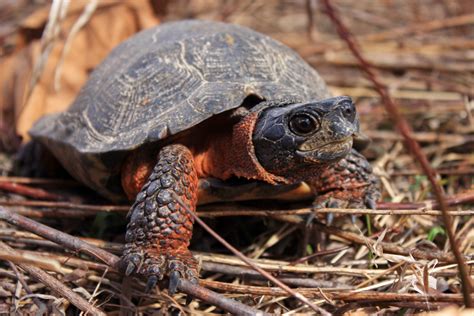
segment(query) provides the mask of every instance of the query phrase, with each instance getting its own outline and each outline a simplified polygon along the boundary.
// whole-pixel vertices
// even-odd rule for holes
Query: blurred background
[[[433,199],[430,185],[417,163],[404,147],[402,140],[371,81],[366,78],[357,61],[337,33],[319,0],[223,0],[178,0],[80,1],[0,0],[0,172],[2,176],[11,175],[12,156],[28,138],[27,132],[33,122],[46,113],[61,111],[68,107],[94,67],[119,43],[140,30],[168,21],[184,19],[211,19],[244,25],[277,39],[297,51],[326,81],[334,95],[349,95],[355,100],[364,132],[373,140],[365,154],[382,180],[384,201],[394,203],[414,203]],[[474,4],[472,0],[331,0],[341,19],[353,35],[363,56],[376,68],[376,74],[414,130],[413,134],[439,175],[439,179],[449,199],[458,201],[456,210],[472,210],[474,198]],[[428,240],[432,248],[441,251],[450,249],[439,216],[373,216],[369,225],[362,220],[359,226],[364,234],[386,232],[385,240],[398,243],[403,247],[410,247],[422,240]],[[287,224],[270,224],[261,222],[257,226],[265,231],[243,237],[242,232],[226,232],[228,239],[265,257],[282,259],[297,256],[297,251],[288,251],[289,246],[300,240],[301,235]],[[472,216],[456,217],[455,226],[462,252],[472,257],[474,236]],[[361,262],[351,263],[351,267],[371,267],[372,255],[362,246],[353,246],[340,257]],[[438,281],[438,293],[459,293],[459,282],[455,273],[446,275]],[[383,290],[414,292],[411,280],[404,280],[397,286],[378,287]],[[199,241],[201,251],[224,251],[213,243]],[[361,279],[344,277],[334,281],[338,284],[354,285]],[[341,248],[340,240],[328,238],[329,242],[324,247]],[[280,238],[277,246],[266,242],[276,234]],[[390,262],[381,260],[378,268],[391,267]],[[224,219],[227,229],[236,223],[231,219]],[[314,260],[327,266],[331,258]],[[332,260],[334,266],[346,266],[343,262]],[[68,227],[73,232],[87,235],[88,233]]]

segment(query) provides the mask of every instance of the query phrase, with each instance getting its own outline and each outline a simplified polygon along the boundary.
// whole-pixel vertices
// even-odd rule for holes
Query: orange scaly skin
[[[121,174],[121,185],[130,201],[134,201],[137,195],[140,191],[150,175],[157,161],[158,157],[158,152],[144,149],[146,150],[137,150],[128,155],[122,167]]]
[[[232,176],[237,176],[265,181],[272,183],[285,182],[286,180],[265,171],[256,158],[252,146],[252,132],[258,115],[249,115],[228,129],[215,134],[208,134],[192,143],[175,144],[164,146],[160,151],[155,166],[157,148],[142,148],[130,154],[122,168],[122,187],[131,200],[136,199],[128,215],[129,223],[127,227],[125,250],[121,260],[122,267],[127,275],[135,272],[148,278],[152,285],[165,276],[170,276],[170,292],[174,292],[179,278],[189,279],[197,282],[198,274],[197,263],[188,248],[192,233],[193,220],[183,207],[173,199],[172,192],[180,196],[190,210],[196,211],[198,177],[213,177],[225,180]]]
[[[172,192],[180,196],[190,210],[196,211],[198,177],[213,177],[225,180],[232,176],[239,176],[273,183],[284,180],[266,172],[258,162],[254,154],[251,140],[253,128],[257,115],[249,115],[229,130],[206,137],[193,144],[174,144],[163,147],[160,151],[155,166],[156,148],[142,148],[130,154],[122,168],[122,186],[128,197],[135,200],[128,216],[129,223],[127,227],[125,250],[121,260],[123,269],[127,275],[135,272],[148,278],[156,278],[150,283],[154,283],[165,276],[170,276],[170,283],[176,283],[176,273],[180,277],[196,281],[198,277],[197,263],[188,248],[192,233],[193,219],[181,205],[174,200]],[[175,290],[176,284],[171,287],[171,293]]]
[[[316,195],[315,207],[364,207],[367,203],[367,199],[375,201],[378,197],[377,178],[372,175],[370,165],[364,157],[353,149],[346,158],[329,165],[316,165],[312,167],[293,165],[288,179],[267,172],[256,158],[252,141],[252,133],[258,116],[250,114],[234,125],[217,133],[194,134],[202,137],[189,137],[176,140],[179,144],[165,145],[157,155],[157,148],[141,148],[129,155],[122,169],[122,185],[129,198],[136,200],[129,213],[129,223],[127,227],[125,252],[122,257],[122,265],[127,275],[136,272],[152,280],[152,284],[165,276],[170,276],[170,292],[174,292],[179,278],[185,278],[197,282],[198,274],[197,263],[188,248],[192,233],[193,218],[174,199],[172,193],[177,194],[194,213],[196,208],[198,179],[202,177],[212,177],[225,180],[232,176],[254,179],[274,184],[306,181]]]
[[[329,166],[321,171],[319,175],[306,180],[316,195],[314,205],[316,209],[324,207],[341,208],[347,207],[354,208],[364,208],[370,205],[371,201],[376,201],[380,198],[379,187],[379,180],[376,176],[372,174],[372,169],[369,163],[361,154],[353,149],[350,154],[333,165]]]
[[[195,144],[189,144],[190,148],[195,148],[195,159],[197,171],[200,178],[205,177],[211,177],[226,180],[233,176],[249,179],[264,181],[272,184],[281,183],[289,183],[286,179],[270,173],[263,168],[258,161],[255,155],[252,140],[252,135],[258,114],[253,113],[248,115],[232,127],[231,131],[211,135],[206,141],[205,145],[196,146]],[[196,151],[201,148],[207,148],[203,151],[198,152]]]
[[[137,197],[128,215],[129,222],[126,235],[126,244],[122,260],[123,269],[129,274],[136,272],[148,278],[153,277],[160,280],[163,276],[179,273],[179,277],[193,280],[197,280],[198,275],[197,268],[197,263],[188,248],[192,234],[193,218],[174,198],[173,194],[177,194],[190,210],[195,211],[197,200],[197,190],[198,180],[191,152],[184,146],[176,144],[164,147],[160,152],[157,163]]]
[[[233,176],[264,181],[272,184],[281,183],[289,183],[286,179],[279,177],[268,172],[262,167],[255,156],[252,141],[252,132],[257,118],[257,114],[251,114],[235,125],[227,130],[222,130],[218,133],[212,134],[201,137],[192,138],[193,142],[185,139],[178,142],[191,150],[198,178],[212,177],[217,179],[226,180]],[[139,148],[128,156],[122,168],[121,175],[122,186],[127,196],[130,200],[134,200],[149,177],[156,162],[157,148]]]

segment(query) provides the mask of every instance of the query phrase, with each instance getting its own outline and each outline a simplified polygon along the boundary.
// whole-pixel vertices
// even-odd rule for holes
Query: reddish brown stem
[[[117,269],[119,258],[113,254],[90,244],[77,238],[35,221],[14,213],[0,206],[0,219],[12,225],[19,227],[55,242],[75,252],[82,252],[105,263],[110,267]],[[179,290],[194,297],[198,297],[205,301],[207,299],[217,306],[231,313],[238,315],[255,315],[262,312],[258,310],[234,300],[229,299],[209,290],[203,289],[199,286],[192,284],[189,280],[181,279],[178,285]],[[39,269],[35,267],[31,267],[35,271]]]
[[[95,215],[96,212],[129,212],[130,206],[126,205],[99,205],[83,204],[68,202],[40,201],[10,201],[0,200],[0,205],[7,206],[14,206],[37,207],[52,209],[60,209],[58,214],[65,215],[66,210],[73,210],[78,213],[78,216],[90,216]],[[388,209],[392,210],[413,209],[417,209],[425,207],[435,209],[439,206],[436,201],[426,201],[424,202],[405,203],[385,202],[381,202],[377,203],[377,209]],[[446,200],[447,204],[451,206],[474,202],[474,190],[468,190],[468,191],[449,196]],[[205,206],[200,206],[201,210],[205,208]],[[35,215],[42,218],[44,216]]]
[[[253,308],[244,305],[232,299],[228,299],[222,300],[222,296],[212,291],[202,287],[194,284],[186,280],[181,280],[179,286],[180,290],[187,293],[193,293],[193,296],[211,304],[217,305],[226,310],[232,314],[239,315],[263,315],[265,316],[270,314],[261,311],[257,311]]]
[[[283,290],[290,295],[294,297],[303,303],[307,305],[316,312],[322,315],[330,315],[330,313],[319,307],[314,304],[301,294],[296,292],[264,270],[254,263],[253,262],[225,240],[213,230],[191,210],[190,210],[177,194],[173,194],[175,199],[182,207],[186,209],[188,213],[192,215],[195,221],[202,227],[211,235],[240,259],[253,269],[260,273],[260,274]]]
[[[110,253],[99,248],[95,247],[88,243],[72,236],[57,230],[25,217],[12,212],[0,206],[0,219],[10,224],[34,233],[44,238],[66,247],[75,252],[81,252],[90,256],[96,258],[112,267],[116,267],[119,258]]]
[[[387,89],[381,83],[373,69],[372,65],[364,58],[350,32],[341,20],[335,10],[331,1],[327,0],[322,1],[326,13],[330,18],[334,24],[340,37],[345,41],[348,47],[358,62],[360,67],[365,73],[383,100],[386,109],[405,141],[406,146],[419,163],[424,172],[427,176],[431,184],[438,203],[443,215],[442,216],[450,244],[454,255],[458,264],[459,271],[462,282],[462,289],[464,300],[466,307],[473,307],[471,296],[471,282],[464,259],[459,249],[452,227],[452,220],[450,216],[447,212],[448,206],[442,189],[436,179],[436,173],[430,165],[427,158],[421,150],[419,145],[412,136],[412,131],[410,126],[400,113],[399,110],[388,93]]]
[[[347,302],[357,302],[367,300],[374,302],[389,302],[393,301],[397,302],[439,302],[458,303],[462,301],[462,296],[458,294],[429,294],[407,293],[382,292],[372,291],[361,292],[345,291],[335,290],[337,291],[326,291],[322,292],[320,288],[299,288],[297,291],[312,299],[319,298],[323,299],[328,298],[332,300],[339,300]],[[279,288],[273,287],[252,286],[241,284],[234,284],[208,280],[202,280],[202,284],[208,288],[235,293],[256,295],[287,296],[286,292]]]
[[[56,201],[65,200],[58,195],[50,193],[42,189],[28,187],[28,186],[16,183],[6,182],[0,182],[0,190],[2,190],[17,194],[35,199],[49,200]]]

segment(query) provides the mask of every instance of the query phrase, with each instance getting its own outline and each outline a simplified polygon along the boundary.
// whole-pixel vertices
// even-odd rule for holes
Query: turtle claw
[[[178,288],[181,279],[186,279],[195,284],[198,284],[197,262],[189,251],[172,254],[162,255],[156,252],[156,248],[143,251],[140,248],[137,252],[131,244],[121,259],[121,267],[127,276],[131,275],[135,273],[146,278],[146,292],[150,292],[165,276],[169,276],[169,283],[168,290],[170,294],[175,294]]]
[[[372,196],[367,196],[365,199],[364,203],[367,208],[374,210],[376,209],[376,202],[374,197]]]
[[[372,210],[375,206],[375,201],[372,195],[367,195],[363,202],[357,199],[348,200],[344,200],[331,196],[330,193],[326,195],[319,196],[313,204],[313,217],[311,217],[311,221],[317,214],[319,209],[326,208],[332,208],[336,209],[345,208],[353,208],[355,209],[372,208]],[[335,213],[330,212],[325,214],[326,225],[330,226],[338,216],[335,215]],[[352,223],[356,223],[357,215],[351,215],[351,219]],[[310,218],[308,217],[307,225],[310,221]]]
[[[140,266],[143,261],[143,256],[138,253],[130,253],[130,254],[123,256],[121,260],[120,265],[123,269],[125,267],[124,272],[126,276],[130,276],[133,273],[138,270]]]
[[[156,285],[158,281],[158,277],[154,275],[153,275],[148,278],[146,287],[145,292],[145,293],[149,293]]]
[[[190,295],[187,295],[185,301],[185,306],[187,306],[191,304],[194,299],[194,297]]]
[[[186,279],[194,284],[198,284],[197,272],[195,268],[193,268],[196,264],[195,260],[190,253],[186,254],[181,254],[180,257],[171,258],[168,262],[168,267],[169,283],[168,290],[170,294],[175,294],[181,279]],[[188,261],[189,259],[193,260],[189,263]]]
[[[134,271],[136,269],[136,265],[134,264],[135,263],[129,262],[126,269],[125,274],[126,276],[130,276]]]
[[[334,220],[334,213],[327,213],[326,218],[326,223],[329,227],[331,225]]]
[[[312,221],[316,218],[316,212],[317,210],[313,208],[313,210],[308,216],[306,220],[305,226],[307,227],[311,225]]]
[[[176,271],[171,272],[169,280],[168,292],[171,296],[172,295],[176,292],[181,276],[180,272]]]
[[[321,196],[317,198],[313,204],[313,218],[312,216],[311,220],[313,219],[315,215],[314,214],[317,214],[319,209],[326,208],[342,208],[346,206],[347,202],[331,197]],[[330,212],[331,213],[326,213],[326,223],[328,226],[332,224],[335,218],[336,217],[334,213]],[[309,222],[309,217],[308,220]]]
[[[353,214],[351,216],[351,220],[352,224],[354,224],[355,226],[357,219],[357,215]]]

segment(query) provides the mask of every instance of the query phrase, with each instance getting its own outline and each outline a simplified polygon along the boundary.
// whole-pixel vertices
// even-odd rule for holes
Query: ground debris
[[[0,314],[63,313],[72,309],[111,314],[127,311],[145,315],[168,311],[222,313],[222,309],[197,299],[186,305],[186,294],[169,297],[165,290],[145,293],[143,281],[122,280],[113,263],[123,246],[127,205],[111,205],[71,180],[22,178],[12,176],[12,153],[18,146],[17,134],[24,137],[32,122],[42,114],[62,109],[70,103],[91,70],[117,43],[141,29],[159,22],[188,18],[211,19],[243,24],[278,39],[296,50],[321,74],[334,94],[350,95],[356,102],[363,130],[373,141],[364,153],[382,180],[384,196],[375,213],[368,210],[334,210],[339,214],[358,215],[352,222],[350,216],[337,216],[332,226],[324,225],[324,215],[318,223],[305,225],[305,216],[311,212],[307,203],[272,201],[235,202],[200,206],[198,213],[215,231],[259,266],[323,309],[334,314],[360,315],[428,312],[440,310],[442,314],[462,315],[463,300],[457,269],[430,184],[413,157],[404,147],[400,135],[393,125],[372,82],[357,68],[357,64],[318,1],[164,1],[158,6],[152,1],[112,1],[103,1],[89,14],[87,23],[77,32],[68,53],[61,57],[67,35],[90,1],[72,1],[61,24],[56,43],[34,86],[28,91],[33,66],[42,54],[41,33],[48,19],[49,7],[39,1],[5,2],[0,25],[1,66],[0,83],[4,92],[0,97],[0,206],[36,220],[93,245],[97,251],[84,254],[81,249],[67,250],[65,240],[50,241],[24,230],[0,221]],[[474,263],[474,182],[474,113],[473,90],[474,14],[471,1],[417,1],[331,0],[357,40],[362,53],[376,68],[377,76],[414,130],[413,138],[419,142],[446,193],[458,246],[471,270]],[[248,267],[201,229],[196,226],[191,248],[201,263],[202,286],[267,313],[312,313],[310,309]],[[54,84],[58,66],[62,68],[58,86]],[[449,305],[458,306],[451,311],[443,309]],[[115,30],[112,36],[103,30]]]

